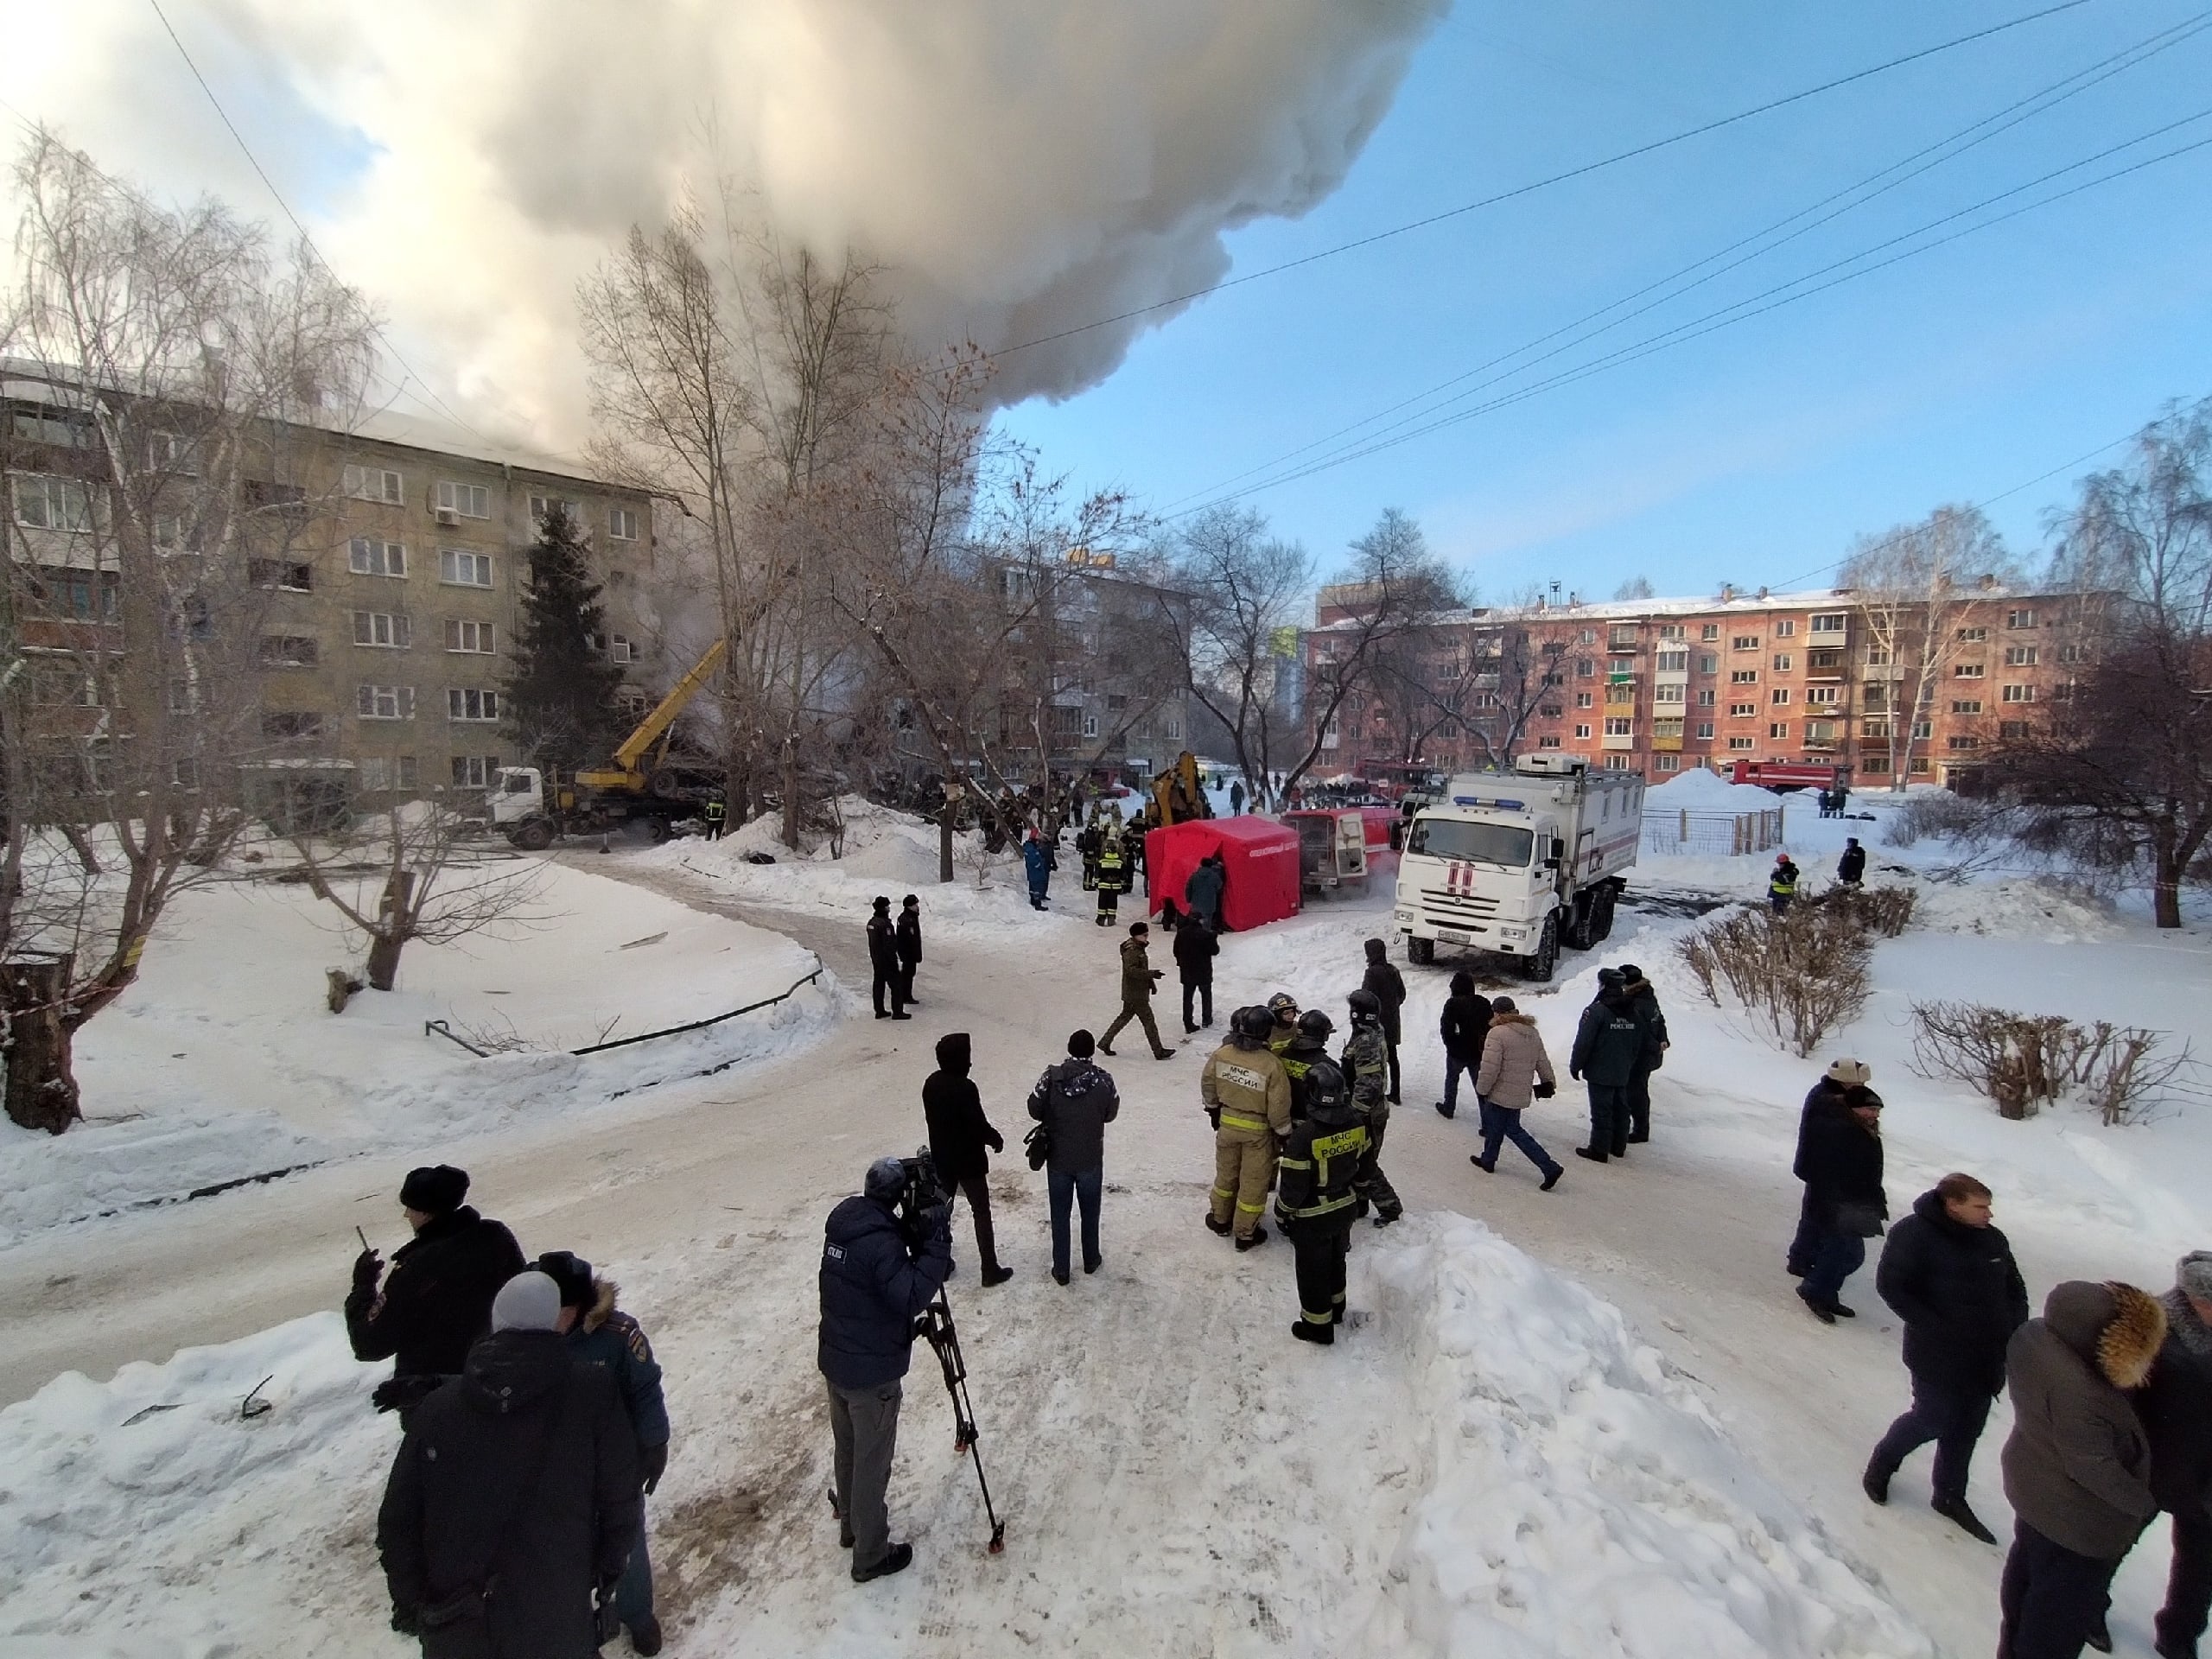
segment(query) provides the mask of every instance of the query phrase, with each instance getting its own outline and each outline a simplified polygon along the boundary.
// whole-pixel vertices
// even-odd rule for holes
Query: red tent
[[[1244,931],[1290,917],[1300,909],[1299,836],[1294,829],[1272,819],[1249,815],[1195,820],[1150,831],[1145,842],[1145,859],[1151,878],[1150,909],[1157,912],[1163,898],[1173,898],[1181,910],[1185,881],[1203,857],[1219,851],[1226,871],[1222,918],[1231,930]]]

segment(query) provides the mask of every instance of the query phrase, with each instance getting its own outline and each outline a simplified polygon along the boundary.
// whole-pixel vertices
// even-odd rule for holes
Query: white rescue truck
[[[1541,753],[1518,757],[1512,770],[1459,774],[1450,779],[1440,798],[1416,807],[1405,830],[1393,924],[1406,940],[1410,962],[1432,963],[1438,946],[1519,957],[1529,979],[1549,981],[1562,943],[1586,950],[1609,935],[1625,870],[1636,864],[1645,783],[1640,773],[1590,769],[1582,758]]]

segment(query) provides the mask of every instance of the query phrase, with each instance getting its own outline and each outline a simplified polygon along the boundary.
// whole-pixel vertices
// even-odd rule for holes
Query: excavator
[[[538,768],[526,766],[501,767],[489,797],[493,823],[515,847],[526,850],[543,850],[565,834],[602,831],[633,821],[643,821],[652,840],[665,840],[671,820],[696,816],[711,788],[671,760],[669,750],[676,721],[722,662],[728,645],[719,638],[614,750],[610,767],[580,769],[570,782],[549,785]]]
[[[1152,780],[1152,806],[1147,816],[1148,827],[1163,827],[1194,819],[1213,817],[1212,810],[1200,784],[1200,771],[1195,756],[1187,750],[1179,753],[1174,763]]]

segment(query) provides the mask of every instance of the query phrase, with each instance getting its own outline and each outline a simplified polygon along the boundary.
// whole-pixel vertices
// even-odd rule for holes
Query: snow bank
[[[1469,1220],[1448,1216],[1417,1224],[1413,1243],[1363,1257],[1360,1278],[1377,1289],[1385,1326],[1415,1379],[1418,1484],[1367,1650],[1444,1656],[1702,1656],[1704,1659],[1786,1659],[1789,1656],[1901,1659],[1933,1653],[1932,1643],[1839,1558],[1822,1534],[1749,1463],[1654,1350],[1632,1341],[1619,1312]]]
[[[2001,876],[1968,883],[1917,882],[1919,895],[1913,926],[1931,931],[2063,944],[2119,937],[2126,930],[2109,907],[2042,877]]]
[[[1706,767],[1697,767],[1681,772],[1646,791],[1644,810],[1672,810],[1745,812],[1772,810],[1791,800],[1789,796],[1751,785],[1737,785]],[[1801,794],[1802,802],[1808,805],[1814,798],[1808,791]]]

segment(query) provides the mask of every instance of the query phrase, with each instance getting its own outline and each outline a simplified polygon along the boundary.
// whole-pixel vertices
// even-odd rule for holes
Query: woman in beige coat
[[[1510,1141],[1543,1173],[1542,1191],[1554,1188],[1564,1170],[1521,1124],[1522,1112],[1533,1099],[1550,1098],[1555,1091],[1555,1075],[1533,1017],[1519,1014],[1510,996],[1495,999],[1476,1081],[1484,1151],[1470,1160],[1486,1173],[1494,1173],[1502,1142]]]

